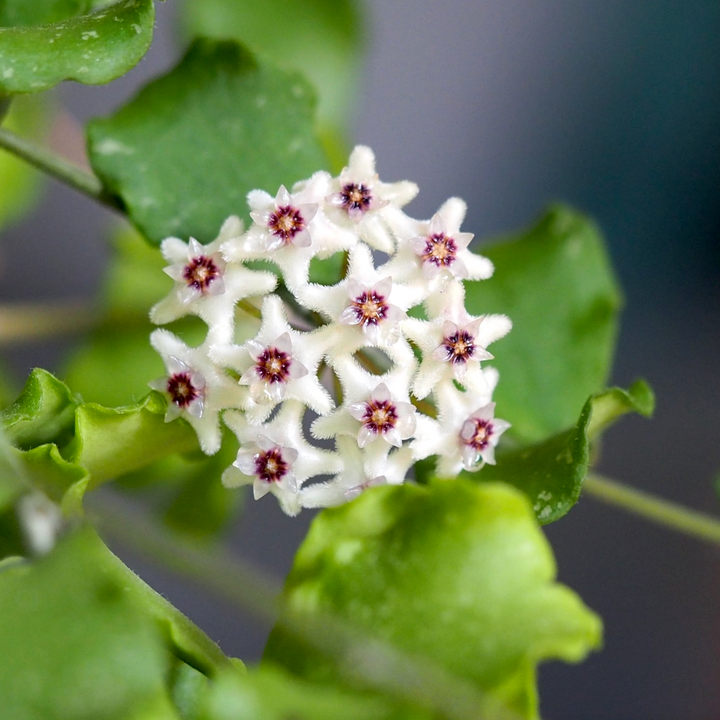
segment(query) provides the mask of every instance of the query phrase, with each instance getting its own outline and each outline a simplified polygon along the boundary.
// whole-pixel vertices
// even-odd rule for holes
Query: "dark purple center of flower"
[[[343,186],[340,192],[340,196],[342,199],[342,206],[347,212],[356,211],[365,212],[370,210],[372,202],[372,192],[366,185],[362,184],[348,183]]]
[[[364,326],[369,325],[376,325],[385,319],[388,313],[388,305],[385,301],[385,297],[374,291],[365,291],[358,296],[352,301],[351,306],[354,310],[359,323]]]
[[[464,330],[459,330],[449,336],[444,337],[442,345],[446,350],[449,356],[447,360],[453,363],[465,363],[474,356],[476,347],[474,341],[474,336]]]
[[[256,370],[259,378],[268,383],[286,382],[289,377],[289,372],[292,361],[290,356],[286,353],[276,348],[268,347],[259,357],[256,362]]]
[[[200,255],[192,259],[185,267],[183,271],[183,277],[189,286],[201,292],[206,292],[211,282],[220,276],[220,270],[212,259],[204,255]]]
[[[167,391],[174,403],[181,408],[185,408],[191,404],[193,400],[197,399],[200,395],[200,391],[194,387],[191,381],[189,372],[182,372],[171,375],[167,383]]]
[[[268,227],[271,233],[276,236],[281,238],[285,243],[290,243],[294,237],[306,227],[304,218],[298,209],[290,205],[286,205],[277,208],[270,216],[268,220]]]
[[[427,237],[422,255],[422,261],[430,263],[440,268],[448,268],[456,261],[457,246],[453,238],[443,233],[437,233]]]
[[[261,480],[269,483],[278,482],[287,474],[289,467],[288,463],[283,458],[280,449],[276,447],[255,456],[255,474]]]
[[[383,434],[395,427],[398,417],[396,407],[390,401],[384,400],[375,400],[371,399],[366,404],[366,409],[362,421],[364,427],[376,434]]]
[[[487,420],[474,418],[469,420],[476,426],[472,437],[468,440],[463,440],[464,443],[479,452],[485,450],[489,444],[494,431],[494,427],[491,421]]]

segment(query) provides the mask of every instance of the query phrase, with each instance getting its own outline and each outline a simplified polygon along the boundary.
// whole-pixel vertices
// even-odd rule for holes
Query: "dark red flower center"
[[[269,483],[278,482],[287,474],[289,467],[288,463],[283,459],[281,450],[276,447],[266,451],[262,452],[255,456],[255,474],[261,480]]]
[[[185,267],[183,271],[183,277],[189,286],[201,292],[206,292],[209,286],[214,280],[220,276],[221,272],[215,262],[211,258],[201,255],[193,258]]]
[[[395,427],[398,420],[398,416],[396,408],[390,401],[384,400],[375,400],[371,399],[366,404],[366,409],[362,421],[363,425],[369,430],[376,434],[383,434]]]
[[[185,372],[182,372],[171,375],[167,382],[167,391],[171,398],[172,402],[181,408],[185,408],[200,396],[200,391],[192,384],[189,373]]]
[[[447,360],[453,363],[465,363],[474,356],[476,347],[474,336],[464,330],[459,330],[449,336],[444,337],[442,345],[446,350],[448,354]]]
[[[290,356],[286,353],[276,348],[268,347],[259,357],[256,362],[256,370],[259,378],[269,383],[287,382],[292,361]]]
[[[449,267],[455,262],[458,248],[453,238],[443,233],[438,233],[430,235],[426,238],[425,247],[421,257],[424,262],[428,262],[440,268]]]
[[[365,212],[371,208],[372,202],[372,191],[364,184],[347,183],[342,188],[339,195],[342,199],[342,207],[347,211],[358,211]]]
[[[471,438],[462,442],[480,452],[487,448],[494,431],[493,423],[488,420],[474,418],[470,420],[475,426],[473,434]]]
[[[388,305],[385,301],[385,297],[374,291],[365,291],[355,298],[352,302],[351,306],[354,310],[359,323],[363,325],[376,325],[385,319],[388,313]]]
[[[306,225],[304,218],[299,210],[290,205],[286,205],[277,208],[270,216],[268,223],[268,227],[271,233],[276,236],[281,238],[285,243],[290,243],[295,236],[300,232],[305,229]]]

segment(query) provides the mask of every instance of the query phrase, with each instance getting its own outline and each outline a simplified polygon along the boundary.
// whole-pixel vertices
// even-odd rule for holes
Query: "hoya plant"
[[[602,620],[572,590],[557,581],[554,558],[541,526],[563,519],[585,491],[710,541],[720,542],[720,523],[617,484],[593,470],[602,433],[626,413],[653,414],[654,394],[642,379],[627,388],[608,387],[621,296],[598,228],[580,212],[558,204],[514,237],[478,246],[464,220],[471,197],[446,199],[430,217],[415,217],[408,205],[421,190],[411,179],[384,177],[382,159],[341,131],[359,51],[360,16],[353,2],[189,0],[181,7],[188,48],[180,61],[109,116],[93,120],[85,128],[88,168],[80,168],[50,149],[44,133],[55,110],[43,94],[62,82],[105,84],[133,69],[150,47],[155,21],[154,0],[7,0],[0,4],[0,53],[2,210],[7,218],[28,208],[29,164],[75,189],[114,213],[113,257],[89,331],[61,372],[33,369],[18,397],[6,396],[0,420],[0,716],[20,720],[176,720],[372,718],[539,718],[536,669],[545,660],[580,661],[602,645]],[[223,637],[210,638],[117,557],[105,542],[134,548],[274,626],[261,663],[248,666],[222,652]],[[261,503],[277,502],[286,515],[315,514],[282,591],[219,542],[222,530],[237,521],[241,497],[248,515]],[[294,33],[267,32],[280,10]],[[36,330],[64,320],[32,317]]]

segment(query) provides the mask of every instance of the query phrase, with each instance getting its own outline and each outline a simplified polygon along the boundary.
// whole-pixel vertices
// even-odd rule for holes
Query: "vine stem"
[[[84,301],[69,300],[51,303],[17,303],[0,305],[0,345],[19,343],[72,333],[76,334],[92,329],[97,323],[97,313]]]
[[[106,191],[98,177],[84,170],[55,153],[13,133],[5,128],[0,128],[0,146],[9,152],[24,160],[38,169],[100,203],[117,211],[124,212],[124,208],[120,200]]]
[[[651,494],[625,485],[596,473],[592,473],[587,476],[583,484],[583,490],[603,502],[620,507],[632,513],[676,531],[720,546],[720,520],[712,516],[683,507],[673,502],[656,497]]]
[[[188,578],[204,589],[212,591],[237,606],[268,622],[278,622],[283,629],[324,655],[333,658],[341,675],[351,684],[382,691],[400,701],[431,709],[446,720],[478,720],[482,708],[495,720],[519,720],[519,715],[496,702],[477,687],[426,658],[408,655],[386,642],[372,638],[333,616],[319,612],[299,613],[283,603],[279,585],[247,562],[220,549],[199,547],[170,532],[148,517],[134,510],[118,498],[109,499],[93,496],[87,498],[91,512],[98,518],[98,529],[126,547],[153,559],[168,569]]]

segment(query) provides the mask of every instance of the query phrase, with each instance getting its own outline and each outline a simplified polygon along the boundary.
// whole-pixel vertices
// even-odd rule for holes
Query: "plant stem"
[[[97,315],[86,302],[73,300],[50,303],[14,303],[10,305],[0,305],[0,346],[31,341],[69,333],[80,333],[92,329],[97,321]]]
[[[482,708],[488,708],[492,700],[478,688],[425,658],[409,656],[386,642],[370,638],[335,617],[318,612],[301,613],[283,605],[279,599],[280,587],[247,563],[216,548],[208,549],[198,547],[170,532],[148,518],[132,511],[119,499],[99,504],[97,496],[87,498],[93,512],[99,515],[99,528],[126,546],[154,559],[167,568],[192,580],[204,589],[214,591],[227,600],[268,622],[275,622],[280,614],[280,624],[284,630],[335,661],[339,671],[348,682],[384,692],[402,702],[431,709],[448,720],[477,720]],[[496,720],[518,720],[519,716],[493,703],[491,716]]]
[[[120,212],[125,212],[121,200],[107,192],[98,178],[93,174],[85,171],[57,154],[38,145],[4,128],[0,128],[0,146],[45,173],[51,176],[100,203]]]
[[[690,536],[709,542],[720,545],[720,520],[707,514],[685,508],[673,502],[658,498],[646,492],[632,488],[598,474],[593,473],[587,476],[583,484],[583,489],[598,499],[621,508],[652,521]]]

